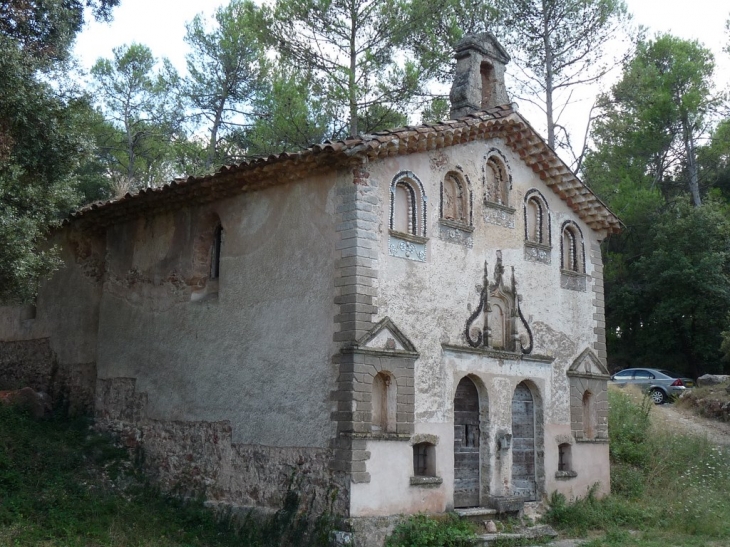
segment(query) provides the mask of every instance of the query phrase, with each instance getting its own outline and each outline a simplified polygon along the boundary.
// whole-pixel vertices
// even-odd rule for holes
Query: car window
[[[646,370],[636,370],[634,375],[634,379],[653,379],[654,375],[648,371]]]
[[[659,369],[658,372],[660,372],[672,378],[678,378],[681,376],[676,373],[668,370],[663,369]]]
[[[615,378],[626,379],[630,379],[633,375],[634,371],[632,370],[626,370],[618,372],[614,376]]]

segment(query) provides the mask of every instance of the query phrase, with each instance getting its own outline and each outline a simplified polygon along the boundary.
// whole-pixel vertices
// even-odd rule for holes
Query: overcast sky
[[[88,70],[98,57],[111,57],[113,47],[134,42],[148,45],[156,57],[168,57],[180,72],[184,72],[187,47],[183,40],[186,24],[199,12],[209,17],[223,1],[214,0],[121,0],[121,5],[114,10],[114,21],[110,24],[91,22],[77,39],[75,51],[83,66]],[[714,52],[718,69],[716,79],[719,87],[724,88],[730,84],[730,55],[721,50],[730,40],[725,30],[725,23],[730,15],[730,2],[723,0],[627,0],[629,10],[634,16],[634,23],[648,27],[650,36],[660,32],[669,32],[682,38],[697,39]],[[583,134],[588,112],[598,89],[590,89],[583,92],[574,106],[570,121],[571,131],[577,134]],[[526,104],[520,104],[521,111],[540,129],[541,115]],[[617,78],[619,74],[616,70],[613,77]]]

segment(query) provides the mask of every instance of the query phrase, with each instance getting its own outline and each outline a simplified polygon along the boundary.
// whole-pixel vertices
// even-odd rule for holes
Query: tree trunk
[[[701,199],[699,191],[699,180],[696,159],[694,140],[687,113],[684,113],[682,117],[683,135],[686,157],[687,155],[687,168],[689,179],[689,188],[693,205],[697,207],[701,206]]]
[[[543,9],[543,38],[545,50],[545,83],[547,132],[548,144],[554,151],[555,147],[555,141],[553,113],[553,62],[552,48],[550,40],[549,25],[548,2],[543,1],[542,7]]]
[[[356,64],[357,58],[356,45],[357,15],[354,1],[352,5],[351,18],[350,51],[350,67],[348,84],[349,86],[348,92],[350,121],[350,135],[354,137],[358,135],[358,121],[357,116],[358,112],[357,105],[356,80]]]
[[[218,105],[215,112],[214,122],[211,128],[210,138],[208,148],[205,166],[206,170],[212,166],[217,154],[217,136],[222,120],[222,115],[225,102],[224,98]]]

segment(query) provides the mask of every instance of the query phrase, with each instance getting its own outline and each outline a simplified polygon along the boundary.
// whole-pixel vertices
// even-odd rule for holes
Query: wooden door
[[[480,433],[479,398],[477,389],[473,381],[465,377],[460,382],[457,387],[454,402],[454,507],[474,507],[479,505],[480,479]]]
[[[514,495],[530,500],[536,499],[535,448],[535,413],[533,397],[530,390],[524,383],[520,383],[515,391],[512,403],[512,487]]]

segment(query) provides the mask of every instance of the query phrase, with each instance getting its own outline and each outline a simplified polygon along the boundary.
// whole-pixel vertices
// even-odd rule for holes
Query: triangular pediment
[[[357,347],[380,351],[401,352],[407,352],[411,353],[416,352],[415,346],[411,342],[393,322],[389,317],[386,317],[379,322],[357,342]]]
[[[611,377],[605,366],[597,356],[590,348],[586,348],[575,360],[569,369],[567,374],[570,376],[581,376],[605,378]]]

